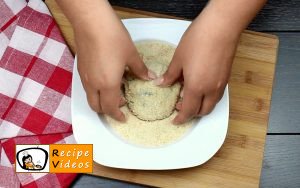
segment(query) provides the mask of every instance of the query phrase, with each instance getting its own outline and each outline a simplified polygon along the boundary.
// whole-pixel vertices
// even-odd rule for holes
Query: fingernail
[[[120,99],[120,106],[124,106],[126,103],[127,102],[125,98],[122,96]]]
[[[178,102],[175,107],[178,111],[179,110],[182,108],[182,102]]]
[[[180,93],[180,97],[183,98],[184,92],[183,88]]]
[[[152,79],[153,80],[157,78],[156,74],[151,70],[148,70],[148,77]]]
[[[162,84],[164,80],[164,78],[162,77],[158,77],[160,78],[157,78],[154,80],[153,81],[154,84],[158,86]]]

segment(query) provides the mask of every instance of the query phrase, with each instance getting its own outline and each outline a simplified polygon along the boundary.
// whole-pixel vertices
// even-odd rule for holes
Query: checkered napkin
[[[72,133],[70,107],[71,83],[73,62],[73,58],[63,39],[55,22],[42,0],[0,0],[0,187],[67,187],[75,177],[75,174],[19,173],[15,173],[15,144],[41,144],[64,143],[75,143]]]

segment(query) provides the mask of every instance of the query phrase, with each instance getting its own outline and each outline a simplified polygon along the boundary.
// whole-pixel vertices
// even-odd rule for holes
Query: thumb
[[[167,70],[163,75],[158,78],[154,80],[154,84],[160,86],[169,86],[173,84],[181,75],[182,71],[182,67],[180,63],[180,62],[175,59],[173,59],[170,64]]]
[[[128,66],[132,73],[137,77],[143,80],[152,80],[156,78],[156,76],[154,72],[148,69],[137,52],[136,53],[133,58],[132,57],[128,63]]]

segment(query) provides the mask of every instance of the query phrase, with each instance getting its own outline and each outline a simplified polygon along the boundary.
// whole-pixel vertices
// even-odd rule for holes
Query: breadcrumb
[[[158,147],[173,143],[183,137],[191,128],[194,121],[194,119],[184,124],[176,126],[171,123],[177,113],[174,109],[177,101],[180,90],[180,84],[177,83],[170,87],[166,88],[161,88],[156,86],[150,81],[143,81],[129,77],[125,83],[125,95],[128,105],[121,108],[125,115],[127,120],[126,123],[121,123],[105,115],[106,120],[107,122],[115,133],[124,140],[130,143],[146,147]],[[135,44],[138,50],[148,68],[154,71],[159,76],[165,72],[171,60],[175,50],[174,46],[164,42],[158,41],[142,41]]]

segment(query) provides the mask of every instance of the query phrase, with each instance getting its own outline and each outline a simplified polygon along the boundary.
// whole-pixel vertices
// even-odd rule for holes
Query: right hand
[[[139,78],[145,80],[150,80],[155,78],[155,75],[147,69],[139,55],[127,31],[120,21],[117,17],[113,17],[107,21],[104,23],[97,23],[97,20],[78,27],[74,27],[79,74],[84,88],[86,92],[88,102],[90,106],[95,112],[104,113],[119,121],[125,122],[126,118],[119,108],[119,106],[125,105],[125,100],[121,95],[120,89],[121,85],[122,77],[127,66],[133,74]]]

